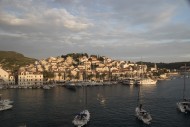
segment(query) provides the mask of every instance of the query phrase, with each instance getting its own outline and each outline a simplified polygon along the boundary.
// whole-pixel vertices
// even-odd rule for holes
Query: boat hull
[[[181,101],[183,102],[178,102],[177,104],[177,108],[178,108],[180,112],[185,113],[190,112],[190,102],[188,101]]]
[[[87,124],[90,119],[90,114],[88,110],[83,110],[83,111],[76,115],[73,121],[72,122],[75,126],[80,127],[81,127]]]
[[[14,106],[10,105],[6,105],[2,104],[4,105],[0,105],[0,111],[2,111],[10,109]]]
[[[145,110],[143,109],[138,108],[140,107],[136,107],[135,111],[136,115],[137,118],[146,124],[150,124],[152,120],[152,118],[150,114]]]
[[[156,85],[157,81],[158,80],[146,79],[142,79],[138,81],[137,84],[140,85]]]

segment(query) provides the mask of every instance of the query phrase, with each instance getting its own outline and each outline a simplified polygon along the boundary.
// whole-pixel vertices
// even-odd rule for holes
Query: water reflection
[[[106,104],[106,99],[102,94],[98,93],[97,95],[97,99],[99,103],[103,106],[107,105]]]

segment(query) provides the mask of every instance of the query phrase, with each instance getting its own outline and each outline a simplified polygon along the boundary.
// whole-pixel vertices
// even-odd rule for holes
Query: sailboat
[[[185,96],[186,82],[186,74],[185,76],[186,70],[186,64],[185,66],[184,78],[184,82],[183,95],[183,100],[177,103],[177,106],[179,110],[180,111],[184,113],[190,112],[190,101],[186,99],[185,100]]]
[[[81,127],[87,124],[90,119],[90,113],[87,109],[87,84],[85,87],[83,84],[83,91],[85,88],[85,109],[79,113],[75,116],[73,121],[72,121],[75,126],[80,127]],[[85,78],[86,80],[86,77]]]
[[[138,102],[137,107],[135,109],[135,114],[137,118],[146,124],[150,124],[152,120],[152,118],[149,112],[148,112],[144,109],[142,108],[142,104],[140,102],[140,89],[141,85],[139,85],[138,96],[138,101],[137,99]],[[142,71],[142,68],[141,69]]]
[[[2,111],[7,110],[12,108],[13,106],[9,104],[13,103],[13,101],[11,101],[8,99],[3,99],[5,100],[1,99],[1,93],[0,96],[0,111]]]

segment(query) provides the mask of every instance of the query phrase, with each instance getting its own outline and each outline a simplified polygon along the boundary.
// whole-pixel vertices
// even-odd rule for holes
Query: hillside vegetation
[[[19,53],[12,51],[0,51],[0,64],[2,67],[4,69],[17,70],[19,67],[27,65],[32,63],[32,64],[37,60],[35,59],[26,57],[23,55]]]
[[[174,62],[172,63],[156,63],[157,67],[161,69],[165,68],[168,69],[177,69],[178,70],[182,67],[186,65],[188,69],[190,66],[190,62]],[[142,64],[140,63],[145,64],[149,67],[154,67],[155,63],[147,62],[137,62],[138,64]]]

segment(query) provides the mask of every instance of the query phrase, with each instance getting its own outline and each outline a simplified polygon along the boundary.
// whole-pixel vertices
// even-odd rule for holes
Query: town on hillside
[[[110,58],[103,56],[94,55],[88,56],[88,54],[78,54],[74,53],[72,54],[64,55],[57,57],[51,57],[37,61],[35,63],[25,66],[19,68],[17,72],[13,72],[9,70],[5,70],[0,67],[0,83],[1,87],[3,86],[10,87],[8,86],[15,87],[27,87],[42,86],[48,84],[63,84],[66,82],[81,82],[85,81],[92,82],[101,82],[122,81],[126,79],[134,79],[145,78],[155,80],[159,80],[168,79],[169,74],[179,74],[176,72],[172,72],[168,69],[161,69],[157,68],[156,64],[152,67],[147,67],[147,65],[140,63],[142,64],[133,63],[135,62],[125,61],[113,60]]]

